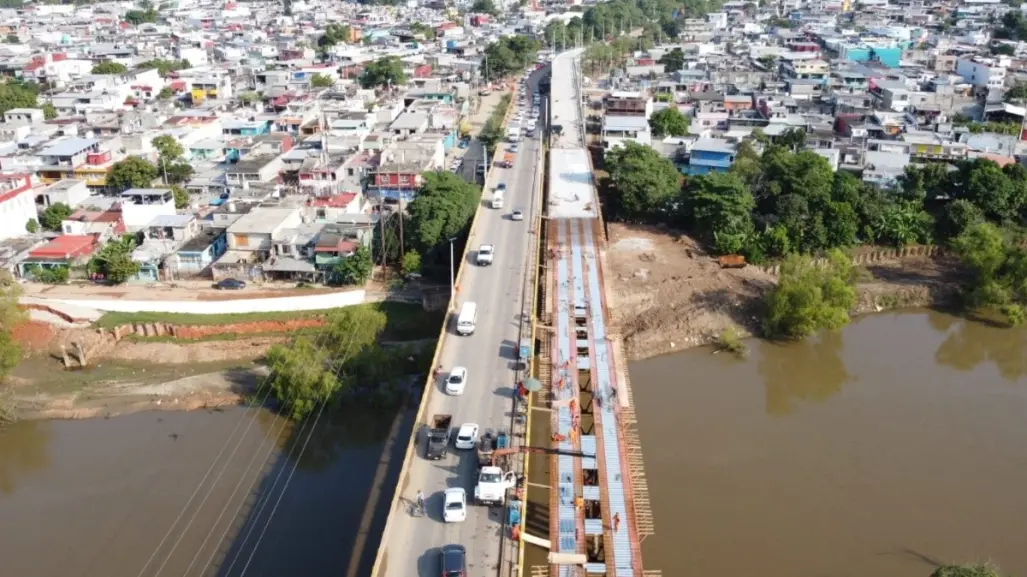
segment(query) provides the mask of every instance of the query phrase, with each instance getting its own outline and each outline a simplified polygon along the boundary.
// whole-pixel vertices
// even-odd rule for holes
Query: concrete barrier
[[[201,314],[227,314],[318,310],[349,306],[365,303],[366,291],[359,289],[354,290],[312,295],[272,298],[245,299],[207,301],[140,301],[113,299],[33,299],[36,304],[51,303],[57,305],[61,304],[108,312],[125,312],[129,313],[144,312]]]
[[[393,515],[396,511],[404,486],[409,475],[409,470],[416,448],[418,424],[423,422],[425,413],[434,390],[434,375],[429,373],[414,420],[414,430],[409,439],[393,496],[390,502],[386,522],[371,573],[371,577],[380,577],[386,554],[386,544],[392,527]],[[480,199],[469,229],[467,241],[461,256],[461,265],[454,282],[454,287],[459,288],[466,266],[468,252],[472,246],[479,217],[483,210],[492,210],[485,207],[485,194],[494,176],[495,159],[490,159]],[[447,341],[448,313],[444,321],[430,367],[438,366],[441,353]],[[515,108],[512,97],[502,124],[505,126],[509,120],[511,111]],[[447,311],[452,311],[456,293],[450,299]]]

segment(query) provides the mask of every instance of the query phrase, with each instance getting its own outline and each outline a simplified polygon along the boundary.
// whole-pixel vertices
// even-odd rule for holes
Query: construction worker
[[[620,522],[620,518],[619,513],[615,513],[613,519],[614,528],[614,532],[618,532],[619,530]]]

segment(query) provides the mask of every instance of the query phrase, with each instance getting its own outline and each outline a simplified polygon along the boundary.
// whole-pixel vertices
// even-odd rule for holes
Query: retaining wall
[[[270,334],[278,333],[287,334],[298,330],[321,327],[326,323],[323,319],[310,318],[285,321],[259,321],[217,325],[177,325],[169,323],[137,323],[122,325],[104,330],[118,341],[129,335],[134,335],[145,337],[166,336],[186,340],[193,340],[225,334],[247,335]]]
[[[140,301],[113,299],[45,299],[55,305],[68,305],[108,312],[124,312],[128,313],[147,312],[199,314],[230,314],[264,312],[302,311],[328,309],[365,303],[367,299],[366,291],[360,289],[356,290],[310,295],[273,298],[245,299],[206,301]]]
[[[949,254],[948,249],[935,245],[913,245],[900,248],[882,249],[857,254],[853,256],[853,264],[859,266],[867,265],[882,262],[901,260],[905,258],[926,257],[930,258],[944,256]],[[776,276],[780,275],[780,264],[760,266],[760,270],[768,274]],[[826,259],[820,258],[813,260],[817,264],[827,263]]]

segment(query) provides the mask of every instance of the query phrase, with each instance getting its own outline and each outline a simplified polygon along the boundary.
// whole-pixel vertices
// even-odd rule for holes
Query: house
[[[65,179],[57,182],[41,190],[36,192],[36,203],[44,207],[48,207],[56,203],[62,203],[73,209],[75,208],[89,197],[91,193],[86,185],[85,181],[72,179]]]
[[[227,233],[225,228],[213,227],[206,227],[182,244],[176,252],[165,259],[165,267],[170,278],[181,278],[200,275],[226,252],[228,245]]]
[[[120,194],[122,217],[124,224],[128,231],[133,232],[148,226],[158,217],[167,216],[176,216],[176,212],[173,192],[169,189],[132,188]]]
[[[237,251],[256,252],[262,254],[265,259],[270,255],[275,234],[284,229],[297,227],[301,222],[301,214],[299,208],[258,207],[238,219],[227,230],[229,251]]]
[[[61,228],[64,235],[95,235],[101,243],[126,232],[120,208],[112,209],[103,210],[78,210],[62,221]]]
[[[651,133],[648,121],[653,112],[653,102],[649,96],[639,92],[613,92],[603,100],[604,114],[602,129],[602,141],[606,150],[621,146],[624,141],[631,141],[648,146],[652,143]]]
[[[19,277],[31,278],[31,270],[38,266],[42,268],[55,268],[63,266],[70,267],[84,262],[98,247],[98,241],[95,235],[61,235],[44,245],[31,250],[26,258],[18,264]]]
[[[282,169],[283,163],[281,156],[272,154],[249,154],[226,170],[225,175],[227,185],[242,185],[248,183],[267,183],[273,181]]]
[[[43,122],[44,118],[44,113],[42,109],[36,108],[13,108],[4,113],[4,123],[20,123],[33,124]]]
[[[27,233],[27,226],[30,221],[38,223],[35,203],[32,191],[31,176],[27,174],[14,174],[12,175],[0,175],[0,240],[4,240],[22,235]]]
[[[685,168],[685,174],[696,176],[707,174],[711,172],[727,172],[733,163],[736,151],[734,145],[723,139],[711,138],[701,138],[691,147],[688,164]]]

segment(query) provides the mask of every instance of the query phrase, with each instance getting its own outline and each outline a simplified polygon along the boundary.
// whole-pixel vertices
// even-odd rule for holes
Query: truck
[[[482,467],[479,472],[477,484],[474,491],[475,502],[485,506],[502,506],[505,502],[506,492],[515,486],[515,474],[511,472],[505,472],[500,468],[492,465]]]
[[[489,428],[480,438],[478,448],[478,467],[484,467],[494,465],[493,459],[494,451],[498,449],[507,449],[509,446],[509,438],[507,432],[502,429],[496,432]]]
[[[439,460],[446,456],[448,452],[449,441],[451,434],[452,415],[446,414],[437,414],[432,417],[431,425],[428,430],[426,448],[426,458],[430,460]]]
[[[512,168],[514,164],[514,155],[510,152],[506,152],[503,157],[499,164],[501,168]]]

